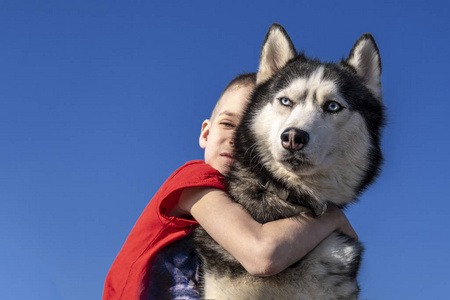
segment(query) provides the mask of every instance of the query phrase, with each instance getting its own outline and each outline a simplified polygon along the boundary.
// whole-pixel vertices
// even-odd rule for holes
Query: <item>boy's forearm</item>
[[[303,257],[331,233],[341,227],[345,216],[339,209],[332,207],[320,218],[316,219],[307,215],[303,215],[261,224],[254,220],[248,212],[240,205],[232,201],[227,194],[219,190],[212,189],[194,188],[182,193],[180,199],[182,207],[190,212],[193,216],[211,236],[215,240],[237,259],[248,272],[257,276],[269,276],[280,272]]]
[[[314,218],[308,215],[302,215],[267,223],[263,225],[263,236],[270,241],[264,244],[271,246],[266,246],[271,264],[270,268],[266,272],[266,276],[277,274],[302,258],[312,250],[322,241],[333,232],[337,230],[339,226],[338,217],[334,214],[329,213],[319,218]]]

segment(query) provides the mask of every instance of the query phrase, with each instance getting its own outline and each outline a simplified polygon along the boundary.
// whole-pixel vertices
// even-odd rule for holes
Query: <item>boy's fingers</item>
[[[342,233],[350,236],[358,240],[359,238],[357,234],[351,225],[344,213],[336,206],[331,204],[330,206],[329,204],[328,210],[333,213],[337,212],[340,217],[340,225],[338,231]]]
[[[350,224],[350,223],[346,222],[348,223],[348,226],[346,226],[343,233],[348,235],[358,240],[359,238],[357,234],[353,228]]]

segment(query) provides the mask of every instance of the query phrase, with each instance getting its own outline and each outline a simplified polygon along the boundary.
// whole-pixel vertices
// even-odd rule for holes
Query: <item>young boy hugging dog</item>
[[[208,233],[215,240],[237,259],[248,272],[255,276],[270,276],[280,272],[303,257],[331,233],[337,231],[357,238],[357,236],[343,212],[335,207],[330,207],[322,217],[317,219],[304,215],[261,224],[254,220],[243,207],[233,201],[227,193],[226,184],[223,176],[233,162],[233,136],[235,128],[239,124],[245,106],[255,86],[256,75],[252,73],[238,76],[230,82],[223,92],[212,113],[211,117],[203,122],[199,141],[200,147],[204,149],[204,161],[198,160],[188,162],[173,173],[161,187],[147,206],[137,221],[112,265],[105,282],[103,300],[156,299],[199,299],[198,278],[198,260],[192,245],[185,239],[194,227],[200,224]]]

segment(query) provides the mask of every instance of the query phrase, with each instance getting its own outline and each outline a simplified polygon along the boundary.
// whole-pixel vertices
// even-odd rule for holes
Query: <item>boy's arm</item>
[[[190,213],[209,234],[215,240],[237,259],[250,274],[257,276],[270,276],[278,273],[299,260],[308,253],[332,232],[338,231],[357,238],[356,234],[344,214],[337,207],[329,206],[328,211],[320,218],[314,218],[304,215],[261,224],[254,220],[248,212],[240,205],[231,200],[227,193],[215,188],[197,187],[186,189],[182,192],[178,208],[185,213]]]

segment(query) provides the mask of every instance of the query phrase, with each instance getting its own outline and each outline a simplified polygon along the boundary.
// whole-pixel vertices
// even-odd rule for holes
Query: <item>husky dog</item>
[[[347,58],[338,63],[324,63],[297,53],[286,31],[279,24],[273,24],[266,35],[262,48],[257,76],[257,85],[240,124],[236,130],[234,142],[234,154],[235,162],[227,175],[230,193],[233,199],[247,209],[257,222],[263,223],[296,215],[306,208],[319,218],[326,210],[327,203],[332,203],[342,208],[355,201],[357,197],[378,175],[382,159],[380,147],[380,132],[384,122],[384,108],[381,97],[381,62],[378,48],[371,34],[364,34],[358,39]],[[273,276],[261,278],[252,276],[225,250],[214,241],[200,226],[194,232],[194,241],[202,262],[203,297],[207,299],[357,299],[359,294],[357,279],[363,248],[357,240],[339,233],[333,233],[300,261],[282,272]]]

